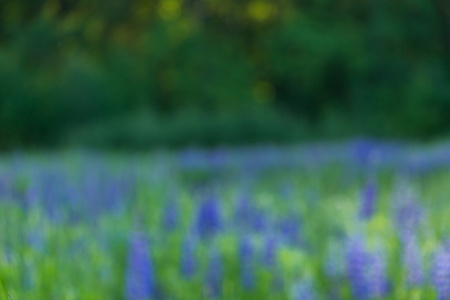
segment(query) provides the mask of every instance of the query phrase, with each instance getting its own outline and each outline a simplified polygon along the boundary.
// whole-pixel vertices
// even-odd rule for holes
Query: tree
[[[443,38],[442,36],[444,54],[446,62],[447,69],[450,73],[450,2],[446,0],[433,0],[434,5],[437,11],[442,28],[442,32]]]

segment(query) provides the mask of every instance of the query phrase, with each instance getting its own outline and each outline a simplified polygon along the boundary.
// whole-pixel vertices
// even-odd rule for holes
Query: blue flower
[[[197,231],[201,238],[207,238],[212,236],[218,232],[221,228],[221,220],[220,207],[218,202],[215,197],[208,197],[201,203],[197,217]]]
[[[125,298],[128,300],[146,300],[153,298],[155,291],[154,272],[153,267],[149,253],[148,241],[144,234],[140,233],[134,233],[132,237],[131,243],[128,255],[128,264],[126,276]]]
[[[267,214],[261,209],[259,209],[255,208],[252,214],[250,219],[251,223],[251,229],[255,232],[256,232],[260,233],[268,229],[269,224],[269,220]]]
[[[263,260],[266,266],[272,267],[276,265],[277,255],[278,246],[278,242],[276,238],[273,234],[269,234],[266,238],[264,246]]]
[[[412,194],[412,191],[405,190],[403,194],[403,198],[398,200],[394,208],[395,210],[396,224],[400,234],[401,238],[402,238],[415,232],[424,218],[424,210]]]
[[[362,194],[361,202],[360,207],[360,218],[364,220],[370,219],[374,213],[375,209],[377,193],[376,187],[374,183],[368,183],[364,188]]]
[[[418,286],[422,284],[424,275],[423,274],[422,256],[415,236],[408,236],[403,242],[403,259],[404,265],[406,269],[407,275],[407,281],[408,285],[413,286]]]
[[[356,163],[361,167],[365,169],[369,167],[370,166],[373,154],[376,149],[376,143],[373,141],[365,139],[359,139],[354,142],[353,147],[353,156]]]
[[[194,244],[193,240],[189,237],[187,237],[181,247],[180,267],[180,271],[182,275],[186,278],[189,278],[194,275],[194,274],[196,270],[196,260],[195,253]]]
[[[347,271],[354,298],[363,300],[368,299],[376,299],[381,298],[387,295],[389,291],[389,283],[386,272],[386,264],[384,255],[382,251],[370,253],[366,250],[364,238],[358,236],[350,240],[347,252]]]
[[[208,298],[214,299],[220,297],[222,293],[223,277],[223,271],[222,258],[219,252],[215,248],[211,252],[205,281],[206,285],[206,290]]]
[[[347,275],[349,279],[353,294],[353,298],[362,300],[369,299],[369,295],[368,282],[366,276],[366,270],[369,262],[369,258],[364,246],[364,240],[359,237],[355,237],[350,240],[348,245],[347,254]]]
[[[251,200],[249,196],[245,195],[241,195],[237,200],[235,205],[234,212],[234,218],[237,225],[244,228],[248,226],[250,221],[251,220],[253,216],[253,212],[254,208],[251,202]]]
[[[450,246],[447,242],[447,244],[443,246],[438,249],[435,255],[434,261],[433,280],[438,296],[438,300],[446,300],[450,299]]]
[[[300,217],[293,216],[289,216],[278,223],[278,228],[283,241],[290,245],[294,245],[298,246],[301,242],[300,221]]]
[[[165,230],[170,232],[176,229],[178,225],[179,219],[179,212],[177,204],[175,200],[171,199],[169,199],[164,208],[162,220],[162,225]]]
[[[248,237],[241,237],[239,245],[239,259],[241,270],[241,282],[242,286],[246,289],[251,289],[254,285],[254,276],[253,247]]]
[[[369,285],[369,295],[370,299],[378,299],[383,297],[387,295],[389,291],[389,283],[387,278],[385,258],[383,254],[379,252],[370,254],[370,261],[369,259],[370,264],[368,268],[368,272],[367,276]]]

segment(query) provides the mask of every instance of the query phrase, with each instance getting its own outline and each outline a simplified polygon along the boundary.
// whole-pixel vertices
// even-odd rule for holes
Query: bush
[[[256,144],[264,142],[280,143],[299,140],[307,136],[306,126],[301,126],[298,122],[286,116],[269,111],[247,110],[247,111],[224,113],[216,115],[198,111],[185,112],[170,116],[162,116],[146,112],[138,112],[127,116],[99,122],[95,122],[69,132],[63,143],[65,145],[100,148],[112,148],[141,150],[154,147],[215,146],[243,144]]]

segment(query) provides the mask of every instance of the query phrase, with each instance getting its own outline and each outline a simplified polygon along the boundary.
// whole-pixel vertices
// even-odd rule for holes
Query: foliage
[[[289,117],[266,110],[245,110],[247,111],[223,113],[212,115],[198,111],[186,111],[180,112],[170,117],[164,117],[153,114],[138,112],[130,114],[124,117],[98,121],[84,126],[67,136],[65,144],[75,146],[80,145],[91,148],[107,148],[143,150],[153,148],[175,147],[203,145],[208,146],[219,146],[243,144],[255,144],[263,140],[275,143],[293,142],[301,138],[310,137],[305,127],[299,126],[298,122]]]
[[[8,0],[0,2],[0,147],[52,145],[60,143],[89,124],[126,116],[138,110],[150,111],[163,121],[191,109],[212,116],[227,114],[241,115],[239,122],[244,124],[247,110],[273,110],[275,114],[292,118],[313,137],[338,137],[364,134],[383,137],[423,138],[445,134],[450,126],[446,113],[450,107],[449,53],[450,9],[444,0],[358,1],[277,1],[255,0],[197,1],[183,0],[133,1],[117,0],[112,3],[106,1],[26,0]],[[188,140],[179,132],[174,143],[184,145]],[[264,136],[254,135],[251,140],[266,140]],[[226,131],[234,124],[225,124],[222,130]],[[205,139],[198,139],[198,144],[209,144]]]

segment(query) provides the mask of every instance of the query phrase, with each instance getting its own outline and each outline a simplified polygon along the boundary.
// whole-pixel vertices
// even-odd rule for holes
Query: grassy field
[[[423,147],[376,143],[364,140],[340,144],[314,144],[295,147],[265,147],[242,149],[191,150],[128,155],[85,152],[4,155],[0,162],[0,299],[26,300],[117,299],[137,300],[150,299],[403,299],[450,299],[450,217],[448,206],[450,191],[450,146]]]

